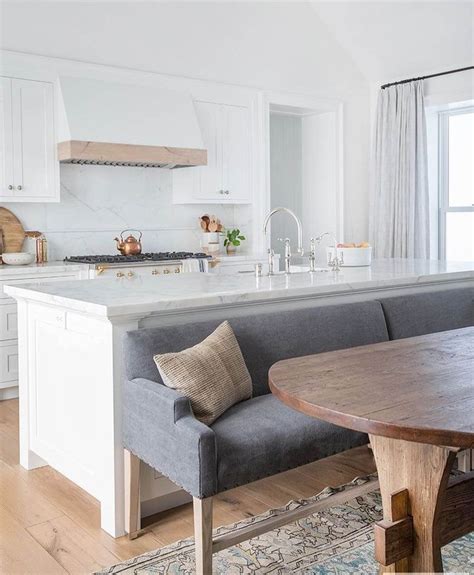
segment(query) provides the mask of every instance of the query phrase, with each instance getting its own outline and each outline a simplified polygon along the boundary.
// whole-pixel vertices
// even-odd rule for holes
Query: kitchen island
[[[449,288],[474,286],[474,263],[456,263],[422,260],[380,260],[365,268],[343,268],[339,272],[327,271],[258,277],[248,273],[230,275],[190,274],[164,276],[158,279],[139,277],[97,281],[63,282],[53,284],[7,286],[4,290],[18,301],[20,361],[20,463],[28,469],[49,464],[98,499],[101,504],[102,528],[115,537],[124,534],[124,507],[123,454],[121,436],[122,337],[127,330],[190,322],[213,318],[222,320],[263,310],[271,312],[365,300],[409,293],[420,293]],[[148,469],[141,485],[142,513],[147,514],[185,501],[184,493],[154,472]]]

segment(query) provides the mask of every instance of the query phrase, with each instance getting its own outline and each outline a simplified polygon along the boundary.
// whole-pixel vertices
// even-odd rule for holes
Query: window
[[[474,107],[451,110],[439,114],[439,250],[440,258],[452,261],[474,261]]]

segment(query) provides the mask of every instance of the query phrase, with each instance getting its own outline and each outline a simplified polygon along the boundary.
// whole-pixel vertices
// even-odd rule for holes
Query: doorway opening
[[[304,249],[308,252],[311,238],[329,232],[339,241],[343,241],[342,170],[342,109],[339,103],[325,103],[312,102],[312,106],[293,105],[287,102],[282,103],[275,98],[268,104],[268,135],[269,143],[268,178],[268,210],[280,206],[292,209],[302,222]],[[272,218],[271,227],[271,246],[277,254],[283,252],[283,239],[290,238],[293,252],[296,253],[297,233],[295,223],[287,214],[279,213]],[[332,245],[334,240],[326,236],[321,246]]]

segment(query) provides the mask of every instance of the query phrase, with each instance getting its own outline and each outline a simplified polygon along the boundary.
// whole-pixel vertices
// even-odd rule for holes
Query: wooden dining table
[[[284,360],[272,365],[269,374],[269,383],[272,391],[283,403],[310,416],[348,428],[368,433],[378,472],[383,508],[383,520],[375,525],[375,555],[383,573],[419,572],[430,573],[444,571],[440,547],[474,530],[474,472],[451,474],[458,452],[474,448],[474,326],[455,330]]]

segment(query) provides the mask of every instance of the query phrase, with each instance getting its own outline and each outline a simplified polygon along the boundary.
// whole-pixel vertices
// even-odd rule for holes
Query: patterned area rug
[[[214,573],[228,575],[251,574],[274,575],[301,574],[328,575],[378,575],[378,568],[374,558],[373,523],[382,518],[381,498],[378,490],[353,499],[342,505],[334,506],[217,553],[213,557]],[[95,575],[191,575],[195,573],[194,562],[194,539],[188,538],[158,550],[142,555],[99,572]],[[474,574],[474,532],[442,548],[445,572]],[[354,485],[360,485],[374,479],[368,478],[358,478],[349,484],[336,488],[328,488],[312,498],[291,502],[285,506],[231,525],[214,530],[215,535],[236,531],[251,524],[255,524],[270,516],[278,515],[285,511],[327,498]]]

